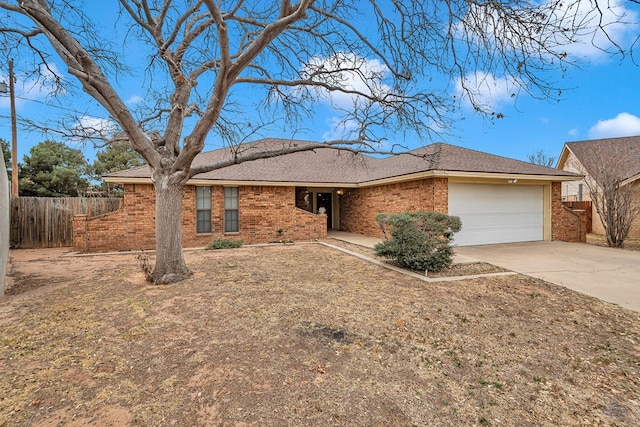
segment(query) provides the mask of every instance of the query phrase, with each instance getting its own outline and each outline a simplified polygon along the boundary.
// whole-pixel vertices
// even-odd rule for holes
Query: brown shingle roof
[[[555,169],[442,143],[437,143],[403,154],[382,158],[329,148],[316,148],[311,151],[303,151],[272,158],[255,160],[196,175],[193,179],[200,179],[226,181],[245,181],[318,183],[356,184],[417,173],[437,170],[443,171],[498,173],[545,176],[572,177],[576,174]],[[286,147],[290,144],[304,145],[317,143],[306,141],[295,141],[269,138],[233,147],[240,153],[271,150]],[[229,147],[199,154],[194,161],[195,166],[233,157],[233,151]],[[148,167],[144,167],[113,173],[108,177],[139,178],[148,178],[150,175]]]
[[[623,180],[640,174],[640,136],[633,136],[629,137],[611,138],[602,139],[570,142],[566,143],[566,147],[572,152],[588,172],[591,169],[604,165],[618,169]],[[606,156],[603,160],[602,156]]]
[[[554,176],[574,176],[574,174],[526,162],[443,143],[436,143],[412,151],[406,154],[390,157],[384,160],[385,168],[393,176],[419,172],[427,170],[435,170],[465,172],[498,173],[529,175]],[[415,155],[427,155],[424,159]]]
[[[248,181],[327,183],[354,183],[361,182],[372,165],[381,160],[370,156],[326,148],[320,148],[310,151],[303,151],[272,158],[260,159],[233,165],[196,175],[193,179],[232,181]],[[214,163],[223,160],[231,159],[235,154],[239,155],[258,152],[265,152],[282,149],[291,146],[318,145],[314,142],[268,138],[235,146],[231,148],[224,148],[199,154],[193,162],[193,166]],[[150,169],[147,166],[113,173],[106,176],[112,177],[135,178],[150,178]]]

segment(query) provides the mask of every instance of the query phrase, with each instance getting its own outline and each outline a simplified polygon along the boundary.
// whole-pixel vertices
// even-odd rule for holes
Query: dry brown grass
[[[593,234],[589,233],[591,234],[587,234],[587,243],[599,246],[608,246],[607,244],[606,237],[602,235]],[[626,239],[624,247],[622,249],[634,251],[640,251],[640,239],[636,238],[630,238]]]
[[[517,275],[427,284],[320,245],[297,245],[186,252],[195,276],[177,285],[158,287],[147,286],[133,255],[71,258],[14,252],[13,274],[21,287],[37,289],[6,298],[0,305],[0,425],[15,426],[99,425],[192,426],[342,426],[550,426],[599,425],[634,426],[640,424],[640,314],[522,275]]]
[[[466,263],[453,264],[440,271],[429,271],[426,277],[433,278],[437,278],[467,276],[483,274],[499,273],[509,271],[505,269],[488,263],[478,261]],[[391,261],[382,257],[377,256],[373,248],[334,239],[328,239],[327,243],[334,246],[340,247],[349,251],[363,255],[378,261],[393,265]],[[416,273],[422,274],[425,272],[417,272]]]

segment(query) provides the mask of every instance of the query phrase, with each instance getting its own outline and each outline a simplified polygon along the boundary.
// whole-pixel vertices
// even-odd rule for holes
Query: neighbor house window
[[[196,229],[197,233],[211,233],[211,187],[196,187]]]
[[[225,232],[235,232],[239,231],[238,210],[238,187],[224,187],[224,207],[225,211],[224,216],[224,228]]]
[[[583,184],[581,183],[579,184],[578,185],[578,201],[583,201]]]

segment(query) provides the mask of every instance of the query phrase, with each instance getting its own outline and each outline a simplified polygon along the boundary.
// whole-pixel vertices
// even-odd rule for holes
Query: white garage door
[[[544,206],[544,195],[543,186],[494,185],[476,184],[465,184],[449,183],[449,200],[448,204],[449,214],[459,216],[462,222],[462,230],[454,235],[454,244],[461,246],[543,240],[544,236],[543,228],[544,218],[543,210]]]

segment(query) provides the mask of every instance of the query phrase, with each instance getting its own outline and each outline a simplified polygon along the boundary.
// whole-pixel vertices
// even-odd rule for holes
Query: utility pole
[[[16,117],[15,100],[14,83],[13,64],[13,60],[9,60],[9,84],[10,96],[12,143],[12,197],[19,197],[18,176],[17,147],[17,130]]]

